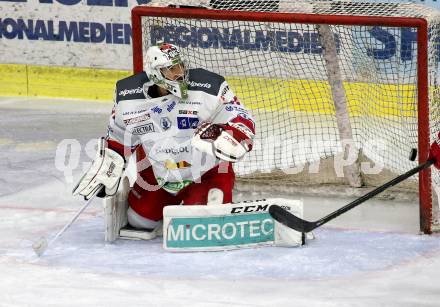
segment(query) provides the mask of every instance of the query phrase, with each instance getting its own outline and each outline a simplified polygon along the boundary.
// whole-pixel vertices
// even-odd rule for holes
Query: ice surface
[[[83,149],[77,156],[79,163],[72,175],[75,181],[81,173],[85,163],[90,161],[84,150],[85,144],[104,133],[111,105],[82,101],[68,101],[40,99],[1,98],[0,103],[0,174],[0,306],[440,306],[440,235],[425,236],[417,234],[418,209],[415,203],[390,201],[369,201],[315,232],[316,238],[302,248],[264,248],[208,253],[171,253],[163,251],[160,238],[150,241],[130,241],[120,240],[113,244],[104,243],[102,203],[97,199],[64,235],[50,247],[42,258],[35,257],[31,244],[41,236],[53,236],[79,209],[83,201],[69,195],[73,185],[55,165],[56,146],[64,139],[77,139]],[[306,219],[317,219],[347,203],[351,199],[308,198],[304,199]],[[270,195],[240,193],[235,199],[270,197]]]

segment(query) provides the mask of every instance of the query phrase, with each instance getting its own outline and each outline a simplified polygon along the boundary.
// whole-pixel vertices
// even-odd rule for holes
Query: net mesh
[[[230,86],[243,104],[250,109],[256,120],[257,134],[253,151],[234,167],[243,180],[280,183],[281,178],[285,184],[348,184],[342,170],[343,162],[351,157],[344,152],[343,134],[348,130],[354,140],[353,161],[359,166],[363,185],[375,186],[416,166],[418,162],[409,160],[409,152],[418,145],[417,96],[417,37],[416,28],[372,26],[353,26],[335,25],[329,26],[337,56],[329,61],[324,57],[322,32],[316,24],[212,20],[185,18],[142,17],[143,50],[163,40],[179,46],[190,67],[201,67],[225,76]],[[429,21],[428,59],[431,141],[439,125],[438,58],[439,14],[433,9],[413,4],[317,1],[311,2],[271,1],[240,1],[213,0],[209,1],[183,1],[179,5],[195,5],[224,10],[274,11],[316,14],[328,14],[378,16],[423,17]],[[417,175],[399,188],[416,191]],[[332,81],[330,65],[334,66],[340,76]],[[338,113],[345,104],[346,118],[341,122]],[[434,172],[432,181],[436,184],[440,182],[439,176]],[[338,85],[343,95],[335,101]],[[160,1],[160,5],[167,6],[166,2]]]

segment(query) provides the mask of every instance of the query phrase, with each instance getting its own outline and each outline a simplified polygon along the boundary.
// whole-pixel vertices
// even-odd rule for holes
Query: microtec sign
[[[283,199],[276,198],[272,199],[250,200],[238,203],[202,206],[166,206],[163,211],[163,245],[166,250],[175,251],[206,251],[225,250],[261,246],[298,246],[304,243],[302,234],[276,222],[272,219],[268,212],[269,207],[274,204],[280,205],[299,217],[303,216],[303,206],[301,200]]]
[[[216,217],[190,218],[185,217],[179,218],[173,218],[172,222],[168,225],[166,243],[169,248],[183,248],[219,246],[244,245],[274,241],[274,224],[273,220],[267,212],[266,213],[239,215],[220,216]]]

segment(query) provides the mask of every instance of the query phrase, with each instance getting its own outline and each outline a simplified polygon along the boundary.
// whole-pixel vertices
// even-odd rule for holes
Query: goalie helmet
[[[167,90],[174,95],[181,98],[187,98],[187,91],[188,87],[187,80],[187,71],[183,60],[182,60],[180,52],[177,46],[167,43],[163,43],[159,45],[149,47],[146,53],[145,70],[149,79],[159,86]],[[168,71],[172,71],[178,64],[182,73],[172,80],[166,77]],[[178,66],[177,69],[179,71]]]

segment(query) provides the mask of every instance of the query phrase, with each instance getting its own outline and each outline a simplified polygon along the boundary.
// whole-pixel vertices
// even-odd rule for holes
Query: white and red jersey
[[[191,142],[195,129],[203,122],[209,122],[219,124],[225,124],[229,122],[241,123],[255,133],[254,123],[251,115],[239,102],[222,76],[203,69],[190,69],[188,73],[188,95],[187,99],[181,99],[171,94],[165,96],[153,98],[152,91],[155,87],[144,72],[129,77],[118,81],[116,85],[115,102],[108,129],[109,146],[121,153],[123,147],[132,149],[141,145],[152,167],[157,182],[167,191],[174,194],[184,187],[197,180],[206,172],[219,164],[220,160],[193,148]]]

